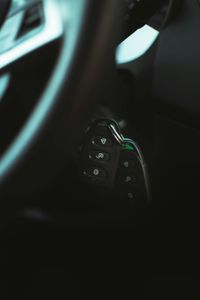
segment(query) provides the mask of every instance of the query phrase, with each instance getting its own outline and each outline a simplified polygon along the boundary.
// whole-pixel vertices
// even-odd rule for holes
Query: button
[[[90,151],[88,155],[90,159],[100,161],[108,161],[110,159],[110,155],[107,153],[99,151]]]
[[[133,160],[127,160],[125,159],[121,161],[121,166],[126,169],[128,169],[136,167],[136,162]]]
[[[136,174],[120,174],[120,181],[122,184],[131,185],[136,185],[137,183],[137,178]]]
[[[127,194],[127,198],[130,200],[134,200],[135,196],[134,198],[134,193],[132,192],[128,192]]]
[[[104,169],[97,167],[92,167],[88,168],[89,169],[83,171],[83,175],[98,179],[105,179],[107,176],[106,171]]]
[[[137,190],[134,189],[130,187],[129,188],[123,189],[119,189],[119,192],[120,198],[123,202],[121,203],[124,203],[125,205],[129,204],[127,205],[135,205],[138,201],[138,195]]]
[[[95,145],[102,146],[111,147],[112,145],[112,140],[107,137],[103,136],[96,136],[98,137],[94,137],[92,140],[92,144]]]

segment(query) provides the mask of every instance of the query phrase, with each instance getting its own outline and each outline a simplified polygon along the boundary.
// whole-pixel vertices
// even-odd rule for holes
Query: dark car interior
[[[0,0],[0,267],[0,299],[67,299],[77,299],[81,293],[82,297],[132,297],[138,299],[179,299],[184,296],[194,300],[199,291],[199,225],[200,121],[200,0]],[[158,37],[144,54],[135,59],[122,63],[116,62],[116,50],[121,43],[146,25],[159,32]]]

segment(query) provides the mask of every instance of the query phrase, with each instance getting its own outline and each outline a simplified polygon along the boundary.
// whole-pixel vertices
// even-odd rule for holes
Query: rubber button
[[[128,159],[124,159],[120,161],[120,164],[123,169],[127,169],[128,170],[132,169],[136,167],[136,162],[137,161]]]
[[[89,151],[88,157],[89,155],[89,159],[99,161],[109,161],[110,157],[110,155],[108,153],[99,151],[91,151],[90,153]]]
[[[83,171],[83,175],[91,177],[94,179],[105,179],[107,176],[107,174],[105,170],[101,168],[97,167],[89,167],[88,169]]]
[[[120,174],[119,179],[121,184],[126,185],[136,185],[138,181],[137,179],[137,175],[133,173],[129,173],[125,174]]]
[[[94,137],[92,140],[92,144],[94,145],[101,146],[111,147],[112,145],[113,144],[111,139],[105,136],[96,136],[98,137]]]

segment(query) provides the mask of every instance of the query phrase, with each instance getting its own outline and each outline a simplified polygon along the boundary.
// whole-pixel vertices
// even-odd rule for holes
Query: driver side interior
[[[198,264],[188,252],[191,262],[183,262],[182,242],[187,238],[193,250],[197,242],[192,236],[197,236],[199,225],[199,177],[200,161],[198,153],[200,149],[199,136],[199,85],[198,81],[200,69],[199,40],[195,37],[199,34],[200,8],[196,0],[185,0],[174,9],[172,5],[167,13],[162,7],[153,17],[148,20],[148,24],[160,32],[159,36],[147,52],[135,60],[121,64],[117,64],[113,53],[105,80],[96,94],[95,104],[90,112],[76,147],[71,155],[70,159],[54,177],[46,182],[38,189],[34,189],[34,180],[29,194],[24,193],[23,208],[12,207],[16,217],[3,228],[1,238],[2,251],[1,256],[2,265],[0,278],[2,299],[9,299],[18,293],[21,299],[57,299],[68,296],[71,291],[76,299],[77,282],[84,294],[89,291],[95,299],[91,286],[97,291],[102,290],[96,282],[100,280],[103,286],[108,285],[111,294],[111,289],[117,290],[116,285],[111,285],[110,276],[116,282],[120,281],[117,275],[134,266],[127,285],[134,286],[135,292],[140,292],[141,299],[148,298],[151,293],[164,299],[173,293],[169,286],[166,292],[157,288],[156,284],[164,286],[173,272],[180,280],[185,273],[190,279],[191,267]],[[151,203],[133,206],[121,204],[119,195],[113,186],[108,188],[84,181],[80,175],[82,160],[82,151],[88,131],[96,120],[115,120],[119,126],[123,136],[131,138],[139,145],[147,165],[149,182],[151,189]],[[47,46],[39,52],[34,52],[21,63],[14,66],[9,76],[9,88],[0,102],[0,121],[1,135],[0,154],[2,154],[20,126],[35,104],[35,99],[40,95],[42,86],[47,83],[59,49],[59,43],[55,42],[51,47]],[[123,39],[131,33],[123,30]],[[4,113],[12,105],[9,117]],[[86,280],[85,275],[88,270],[90,275]],[[26,197],[29,197],[29,204],[26,206]],[[182,293],[176,286],[178,296]],[[29,67],[27,76],[27,62]]]

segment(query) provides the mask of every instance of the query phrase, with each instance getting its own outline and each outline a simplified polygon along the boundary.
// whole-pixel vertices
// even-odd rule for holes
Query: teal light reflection
[[[3,99],[4,95],[6,92],[10,82],[10,75],[8,74],[6,74],[0,77],[0,103],[2,99]]]

